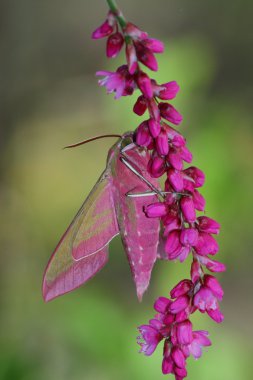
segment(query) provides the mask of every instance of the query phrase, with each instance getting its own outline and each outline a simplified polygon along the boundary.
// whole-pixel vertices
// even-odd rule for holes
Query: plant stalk
[[[127,23],[121,11],[114,0],[106,0],[111,11],[114,14],[118,21],[120,25],[123,30],[126,28]]]

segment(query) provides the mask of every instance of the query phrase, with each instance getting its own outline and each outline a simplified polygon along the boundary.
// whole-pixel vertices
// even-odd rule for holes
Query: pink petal
[[[218,234],[220,229],[220,224],[214,220],[208,217],[204,216],[197,218],[198,222],[198,229],[202,231],[211,234]]]
[[[157,203],[152,204],[145,207],[145,213],[149,218],[153,218],[160,217],[166,215],[167,211],[167,207],[165,203],[161,202],[157,202]]]
[[[134,113],[135,113],[140,116],[142,116],[145,112],[147,109],[147,105],[145,97],[142,95],[140,96],[139,96],[135,104],[133,109]]]
[[[219,248],[218,244],[214,238],[209,234],[202,232],[200,232],[199,235],[197,243],[194,247],[198,255],[207,255],[209,254],[214,255],[218,252]]]
[[[185,219],[188,223],[194,223],[196,219],[196,214],[194,204],[192,198],[188,196],[183,196],[181,199],[180,204],[182,211],[183,215]]]
[[[167,134],[164,130],[161,130],[160,134],[157,136],[156,141],[156,146],[158,154],[162,155],[160,156],[165,156],[167,155],[169,150],[169,146]]]
[[[178,298],[179,296],[187,294],[192,288],[193,285],[191,281],[186,279],[181,281],[171,290],[170,294],[171,298]]]

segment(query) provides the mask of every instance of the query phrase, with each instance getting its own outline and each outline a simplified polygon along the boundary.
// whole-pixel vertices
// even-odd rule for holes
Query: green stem
[[[127,23],[122,13],[118,7],[115,1],[113,0],[107,0],[108,5],[111,11],[116,17],[122,29],[124,30],[127,24]]]

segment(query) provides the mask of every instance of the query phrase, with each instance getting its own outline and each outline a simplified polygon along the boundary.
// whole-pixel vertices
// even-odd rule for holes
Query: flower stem
[[[111,11],[116,17],[122,29],[124,30],[127,24],[127,23],[122,13],[118,7],[115,1],[113,0],[107,0],[108,5]]]

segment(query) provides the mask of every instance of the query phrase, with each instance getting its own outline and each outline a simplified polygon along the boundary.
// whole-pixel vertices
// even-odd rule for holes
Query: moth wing
[[[157,257],[157,251],[160,226],[159,220],[154,218],[147,218],[142,209],[149,204],[157,201],[156,195],[151,197],[132,198],[126,197],[121,207],[123,208],[126,217],[121,222],[121,229],[126,232],[122,236],[123,243],[125,248],[136,288],[138,298],[141,302],[144,293],[147,289],[151,278],[151,273]],[[138,192],[149,190],[147,188],[143,189],[144,186],[140,186],[134,189]]]
[[[118,191],[119,196],[118,209],[118,220],[121,232],[122,239],[128,259],[135,284],[138,298],[141,300],[144,293],[147,289],[149,284],[153,267],[157,258],[157,248],[159,239],[160,223],[159,218],[147,218],[143,210],[146,206],[157,201],[157,196],[139,197],[127,197],[127,193],[144,193],[151,190],[147,184],[139,179],[134,173],[118,159],[116,167],[116,178],[115,187]],[[160,188],[158,180],[151,177],[147,170],[148,163],[150,159],[148,151],[139,148],[135,146],[133,148],[126,151],[125,155],[138,172],[151,183],[155,188]]]
[[[47,301],[70,291],[80,286],[96,274],[106,263],[108,259],[108,243],[119,233],[118,224],[116,219],[111,184],[111,179],[107,172],[104,172],[81,207],[77,214],[57,245],[49,261],[44,274],[43,281],[43,298]]]
[[[160,234],[158,247],[157,254],[157,258],[161,260],[169,260],[168,257],[168,256],[165,251],[165,244],[166,240],[164,236],[163,236],[161,232]]]

